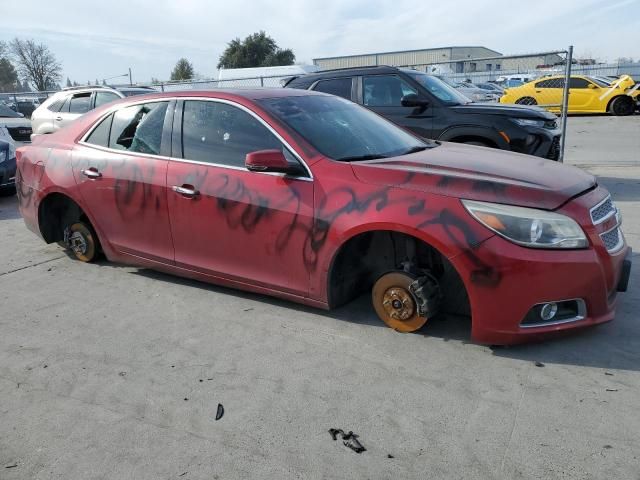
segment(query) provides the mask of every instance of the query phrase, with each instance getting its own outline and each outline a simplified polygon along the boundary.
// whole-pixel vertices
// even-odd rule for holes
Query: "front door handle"
[[[199,191],[193,187],[194,186],[183,184],[185,185],[179,186],[172,186],[172,190],[177,193],[184,196],[189,198],[193,198],[199,195]]]
[[[92,167],[90,167],[90,168],[82,170],[81,169],[81,173],[87,177],[92,179],[96,179],[102,177],[102,175],[96,168]]]
[[[62,121],[63,119],[63,118],[59,116],[54,119],[57,121]]]

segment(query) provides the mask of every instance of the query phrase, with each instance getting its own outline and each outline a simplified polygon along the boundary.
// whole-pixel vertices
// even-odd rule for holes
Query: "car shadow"
[[[18,208],[18,200],[15,194],[8,195],[4,195],[2,191],[0,194],[0,221],[5,220],[9,220],[21,218]]]
[[[619,303],[616,318],[613,322],[577,331],[573,331],[543,341],[511,346],[491,346],[492,355],[503,358],[510,358],[515,360],[591,367],[613,370],[640,371],[640,343],[639,326],[636,312],[640,310],[640,297],[631,291],[619,295]],[[192,287],[227,295],[246,300],[284,308],[293,312],[306,312],[337,320],[379,328],[387,328],[385,324],[379,320],[371,307],[369,294],[364,294],[345,305],[331,311],[327,311],[306,306],[264,295],[256,294],[179,277],[147,269],[137,269],[133,274],[160,281]],[[441,314],[428,321],[425,326],[412,334],[441,339],[445,342],[473,343],[470,338],[471,318],[463,316]],[[640,283],[640,272],[637,267],[640,263],[640,254],[634,254],[634,265],[630,286]],[[107,262],[101,262],[101,266],[116,266]]]

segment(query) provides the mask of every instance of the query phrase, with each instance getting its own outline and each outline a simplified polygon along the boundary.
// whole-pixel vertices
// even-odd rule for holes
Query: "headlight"
[[[1,150],[0,153],[0,163],[3,163],[7,158],[7,151],[3,150]]]
[[[481,101],[485,99],[485,94],[475,93],[471,95],[472,99],[476,101]]]
[[[467,200],[462,200],[463,204],[472,216],[488,228],[510,241],[527,247],[553,249],[567,249],[584,248],[588,246],[588,241],[581,227],[571,218],[561,214],[535,209],[483,202]]]
[[[511,118],[511,121],[521,126],[529,126],[544,127],[545,123],[545,120],[533,119],[515,118]]]

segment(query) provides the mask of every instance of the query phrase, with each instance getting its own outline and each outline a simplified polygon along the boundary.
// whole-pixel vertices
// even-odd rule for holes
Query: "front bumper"
[[[561,130],[557,128],[555,129],[548,129],[536,127],[526,127],[525,129],[527,132],[529,142],[525,141],[520,147],[522,153],[533,155],[553,160],[559,160],[560,148]],[[530,140],[532,136],[534,139]]]
[[[543,339],[553,335],[610,321],[614,318],[618,292],[626,290],[629,279],[631,266],[631,250],[625,243],[613,253],[609,253],[600,235],[608,225],[588,225],[587,220],[571,215],[579,221],[590,241],[590,248],[577,250],[548,250],[525,248],[514,244],[498,236],[492,237],[474,249],[451,260],[458,265],[467,286],[472,312],[472,337],[476,342],[490,344],[512,344]],[[523,324],[528,314],[535,306],[549,302],[561,302],[575,298],[584,302],[585,311],[572,322],[543,322],[539,325]],[[575,200],[561,210],[565,213],[578,210],[589,212],[588,208],[576,204],[595,205],[607,192],[599,188]]]

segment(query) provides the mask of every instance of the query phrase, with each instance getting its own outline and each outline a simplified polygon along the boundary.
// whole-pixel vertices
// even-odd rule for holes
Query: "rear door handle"
[[[102,175],[96,168],[92,167],[90,167],[90,168],[82,170],[81,171],[82,174],[89,178],[95,179],[98,178],[102,177]]]
[[[197,196],[199,195],[199,191],[192,186],[190,185],[183,185],[181,186],[172,186],[172,190],[177,193],[186,197],[192,198]]]

